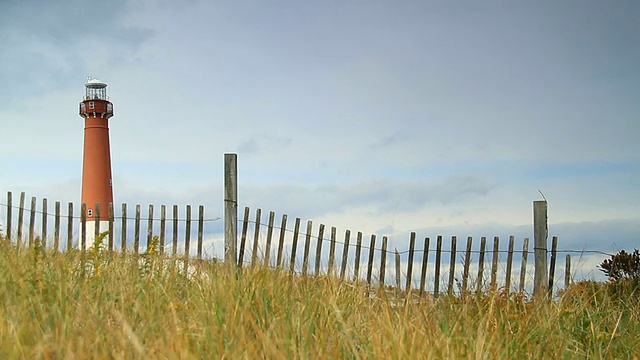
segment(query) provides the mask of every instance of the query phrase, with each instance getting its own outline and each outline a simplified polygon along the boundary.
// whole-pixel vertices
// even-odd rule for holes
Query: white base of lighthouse
[[[95,243],[96,237],[96,220],[87,220],[85,224],[85,243],[84,249],[87,250],[93,248]],[[98,235],[104,232],[108,232],[109,228],[109,221],[98,221]],[[104,249],[108,248],[109,240],[111,234],[106,234],[101,241],[100,246]],[[82,224],[80,224],[80,240],[78,246],[79,249],[83,249],[82,232]]]

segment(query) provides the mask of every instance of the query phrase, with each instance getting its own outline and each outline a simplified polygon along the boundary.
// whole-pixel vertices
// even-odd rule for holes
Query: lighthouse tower
[[[108,215],[109,203],[113,203],[112,179],[110,153],[108,121],[113,115],[113,105],[109,100],[106,90],[107,84],[95,79],[88,77],[85,87],[86,93],[80,104],[79,114],[84,118],[84,142],[82,184],[82,203],[86,204],[86,235],[87,240],[94,238],[95,230],[96,204],[100,203],[99,233],[108,230]]]

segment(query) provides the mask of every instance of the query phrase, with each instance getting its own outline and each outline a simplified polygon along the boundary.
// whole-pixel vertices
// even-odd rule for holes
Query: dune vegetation
[[[42,249],[38,244],[29,249],[19,249],[5,241],[0,241],[0,358],[59,359],[107,358],[124,359],[178,359],[201,358],[253,359],[306,358],[383,358],[410,359],[433,358],[513,359],[522,358],[596,358],[623,359],[640,357],[640,306],[637,297],[615,295],[603,284],[588,282],[575,284],[558,299],[534,301],[520,294],[488,293],[434,299],[430,297],[404,299],[404,295],[326,277],[294,276],[285,271],[260,268],[232,269],[215,262],[192,263],[187,273],[181,260],[157,254],[152,246],[150,253],[138,255],[106,252],[99,243],[86,252],[58,253]]]

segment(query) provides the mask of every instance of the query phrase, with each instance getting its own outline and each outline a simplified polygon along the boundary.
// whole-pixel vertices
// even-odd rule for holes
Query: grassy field
[[[19,250],[0,240],[0,359],[59,359],[111,358],[170,359],[209,358],[249,359],[312,358],[382,358],[409,359],[432,358],[514,359],[527,358],[593,358],[626,359],[640,357],[640,306],[637,301],[612,299],[601,286],[575,286],[559,301],[533,302],[516,295],[486,294],[457,298],[424,298],[419,302],[406,305],[395,296],[370,296],[364,287],[325,277],[320,278],[291,276],[286,272],[258,269],[244,269],[242,273],[209,263],[199,266],[197,272],[186,277],[182,263],[153,254],[137,256],[108,255],[101,251],[59,254],[36,248]]]

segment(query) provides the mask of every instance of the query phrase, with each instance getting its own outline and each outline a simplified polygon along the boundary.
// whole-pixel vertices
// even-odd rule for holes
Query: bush
[[[616,254],[611,256],[611,259],[604,260],[599,266],[601,271],[602,271],[612,280],[616,281],[622,279],[632,279],[640,277],[640,253],[637,248],[633,253],[628,253],[622,250]]]
[[[619,299],[637,299],[640,288],[640,251],[637,249],[632,253],[627,253],[623,249],[609,259],[604,260],[599,266],[600,270],[604,272],[609,278],[610,282],[609,287],[610,292],[613,297]]]

